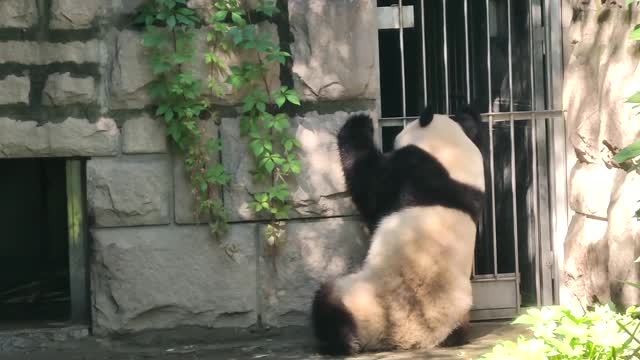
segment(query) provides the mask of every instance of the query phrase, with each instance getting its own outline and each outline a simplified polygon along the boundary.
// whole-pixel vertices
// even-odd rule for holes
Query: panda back
[[[474,187],[481,191],[485,191],[483,159],[480,150],[466,134],[459,124],[447,116],[436,114],[427,126],[421,127],[417,120],[410,123],[396,138],[394,145],[396,150],[409,145],[415,145],[433,157],[443,165],[452,179]]]

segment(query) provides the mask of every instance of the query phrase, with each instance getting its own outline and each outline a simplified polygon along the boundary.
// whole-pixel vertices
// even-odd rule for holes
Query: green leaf
[[[220,22],[224,21],[226,18],[228,14],[228,11],[224,10],[222,10],[216,12],[213,17],[215,21]]]
[[[272,173],[275,167],[275,164],[273,160],[269,159],[268,158],[264,165],[265,169],[270,173]]]
[[[628,146],[624,148],[613,157],[613,160],[619,163],[622,163],[640,156],[640,141],[637,141]]]
[[[286,151],[291,151],[294,145],[293,141],[291,139],[287,139],[283,141],[283,145]]]
[[[296,175],[301,173],[301,165],[299,161],[295,160],[289,162],[291,170]]]
[[[257,156],[261,155],[264,152],[265,148],[262,143],[259,139],[257,139],[250,142],[250,147],[254,155]]]
[[[636,26],[629,36],[630,39],[633,40],[640,40],[640,26],[636,25]]]
[[[176,19],[181,23],[187,25],[193,25],[196,23],[188,17],[181,14],[176,14]]]
[[[640,92],[636,92],[636,93],[629,97],[626,101],[626,103],[631,103],[640,104]]]
[[[276,130],[280,131],[289,128],[290,124],[289,123],[288,116],[285,114],[280,114],[276,115],[274,119],[273,126]],[[290,148],[286,150],[289,152]],[[293,144],[290,145],[293,146]]]
[[[174,15],[170,15],[172,16],[169,16],[166,22],[168,27],[171,29],[173,29],[175,27],[176,23],[176,17]]]
[[[296,91],[290,90],[285,93],[286,98],[289,102],[299,106],[300,105],[300,101],[299,98],[295,92]]]
[[[246,22],[244,18],[238,13],[237,12],[233,12],[232,15],[232,21],[236,24],[242,26],[246,24]]]
[[[285,96],[281,94],[280,94],[275,97],[276,106],[277,105],[278,107],[282,107],[286,101],[287,100]]]

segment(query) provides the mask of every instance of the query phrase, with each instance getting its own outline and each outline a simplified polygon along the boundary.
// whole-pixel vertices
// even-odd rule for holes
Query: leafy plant
[[[229,75],[225,82],[238,91],[249,90],[242,102],[240,122],[241,134],[249,138],[249,149],[256,165],[252,172],[254,182],[269,184],[266,191],[253,194],[252,208],[258,213],[266,213],[270,220],[265,233],[269,245],[275,248],[283,238],[282,219],[287,218],[290,208],[290,193],[287,177],[301,173],[301,165],[295,151],[301,144],[289,134],[290,122],[288,115],[281,110],[288,104],[300,105],[300,100],[296,92],[284,85],[273,89],[267,77],[270,66],[284,64],[290,59],[290,54],[282,50],[269,33],[261,32],[253,20],[250,12],[243,8],[238,0],[214,1],[210,22],[210,41],[221,40],[222,49],[239,49],[255,54],[255,62],[246,61],[239,65],[229,67]],[[274,1],[264,1],[259,3],[255,11],[265,17],[271,17],[279,13]],[[217,62],[215,54],[211,52],[205,56],[210,62]]]
[[[527,324],[534,335],[530,338],[520,337],[515,341],[504,341],[495,346],[490,353],[484,355],[482,359],[492,360],[521,359],[577,360],[590,359],[638,359],[640,355],[640,309],[636,307],[629,307],[624,314],[617,313],[612,305],[598,305],[591,311],[577,313],[567,308],[559,306],[530,310],[516,319],[513,324]]]
[[[144,46],[148,51],[152,70],[154,77],[150,90],[151,97],[157,106],[155,115],[163,119],[167,127],[168,134],[173,143],[183,153],[185,166],[189,174],[192,186],[192,192],[198,205],[194,211],[194,217],[199,218],[201,214],[208,214],[212,233],[215,237],[224,234],[227,229],[227,215],[223,205],[219,191],[220,187],[228,184],[230,176],[220,164],[210,165],[220,149],[220,142],[211,134],[206,133],[200,120],[201,115],[209,106],[203,98],[203,84],[185,65],[194,62],[194,30],[201,24],[201,20],[195,11],[187,7],[187,0],[150,0],[142,6],[135,21],[145,25]]]
[[[270,221],[265,234],[269,244],[275,248],[285,236],[281,220],[288,217],[291,196],[287,178],[300,173],[301,167],[296,151],[300,144],[289,132],[290,124],[289,117],[282,109],[290,105],[300,105],[299,97],[294,90],[284,86],[272,89],[267,76],[271,65],[285,65],[291,55],[277,45],[269,33],[261,31],[250,15],[255,14],[268,18],[279,13],[274,0],[259,1],[254,11],[243,8],[238,0],[212,0],[207,22],[202,20],[194,10],[187,7],[187,0],[149,0],[141,9],[136,21],[145,26],[144,45],[149,51],[154,80],[151,85],[151,95],[157,107],[156,114],[165,121],[170,139],[184,155],[184,162],[190,176],[193,194],[198,204],[194,214],[198,219],[201,213],[208,215],[212,233],[216,236],[226,233],[228,216],[220,195],[220,188],[228,184],[231,178],[224,166],[211,160],[219,157],[222,142],[213,134],[207,134],[200,119],[205,111],[214,113],[208,97],[225,97],[229,86],[234,91],[246,93],[242,100],[239,126],[243,135],[249,138],[249,152],[257,164],[252,172],[254,182],[267,183],[267,191],[254,194],[251,206],[257,213],[267,213]],[[209,67],[209,75],[205,85],[185,66],[195,59],[194,42],[196,28],[206,27],[208,50],[202,59]],[[219,54],[240,51],[245,55],[253,53],[255,60],[231,66],[225,63]],[[224,83],[218,80],[226,76]]]

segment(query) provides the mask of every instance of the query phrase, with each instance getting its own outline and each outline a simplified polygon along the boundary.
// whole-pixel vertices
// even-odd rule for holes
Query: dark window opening
[[[0,323],[5,325],[17,322],[67,321],[70,317],[69,247],[68,236],[66,175],[65,159],[7,159],[0,162]]]

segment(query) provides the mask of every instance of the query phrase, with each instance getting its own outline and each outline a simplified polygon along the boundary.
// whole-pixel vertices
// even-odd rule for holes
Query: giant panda
[[[371,245],[364,263],[359,271],[322,284],[312,300],[312,326],[322,352],[332,354],[352,354],[365,351],[381,351],[397,349],[424,349],[439,345],[458,345],[464,342],[472,300],[470,277],[477,229],[484,201],[485,189],[483,159],[480,151],[481,137],[481,122],[479,114],[468,105],[455,118],[433,113],[427,107],[418,119],[408,124],[396,137],[393,152],[384,154],[375,146],[373,120],[366,114],[352,115],[338,133],[338,149],[347,187],[353,201],[372,233]]]

